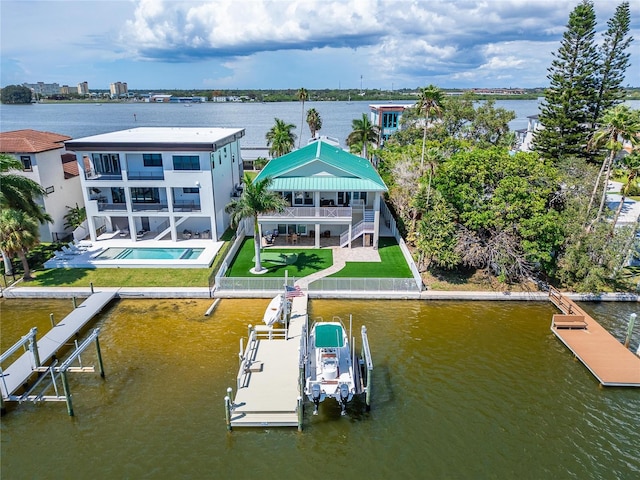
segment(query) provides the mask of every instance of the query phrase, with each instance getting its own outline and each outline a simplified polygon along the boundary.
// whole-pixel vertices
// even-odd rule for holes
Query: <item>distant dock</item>
[[[3,402],[8,401],[22,401],[22,395],[15,396],[16,392],[25,387],[32,376],[41,372],[41,367],[52,359],[70,340],[80,330],[116,296],[115,291],[93,293],[87,299],[56,325],[45,335],[39,339],[23,354],[6,369],[0,369],[0,390]],[[26,343],[28,335],[24,335],[23,340],[2,355],[2,359],[8,359],[21,345]],[[35,339],[35,328],[30,335]]]
[[[549,298],[563,314],[553,315],[551,330],[573,353],[589,370],[598,380],[602,386],[633,387],[640,387],[640,358],[622,344],[597,322],[585,312],[572,300],[564,296],[558,291],[552,288],[549,292]]]

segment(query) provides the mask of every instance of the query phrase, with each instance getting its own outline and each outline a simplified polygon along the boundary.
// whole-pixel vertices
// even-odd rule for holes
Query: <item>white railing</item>
[[[354,240],[364,233],[374,233],[374,222],[369,222],[361,221],[352,227],[351,234],[351,240]],[[349,231],[347,230],[340,235],[340,247],[347,245],[349,241]]]
[[[331,291],[348,293],[359,292],[374,292],[413,293],[420,293],[420,289],[413,278],[343,278],[325,277],[314,281],[309,284],[309,292],[324,292]]]
[[[317,208],[312,206],[313,207],[287,207],[281,212],[272,212],[259,215],[259,219],[262,220],[273,218],[281,219],[286,218],[316,217],[327,218],[352,218],[352,207],[321,207]]]

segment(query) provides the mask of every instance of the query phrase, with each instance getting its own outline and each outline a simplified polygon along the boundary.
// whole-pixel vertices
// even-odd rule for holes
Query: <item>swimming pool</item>
[[[197,259],[204,250],[203,248],[153,248],[131,247],[122,248],[114,247],[109,247],[94,258],[97,260],[189,260]]]

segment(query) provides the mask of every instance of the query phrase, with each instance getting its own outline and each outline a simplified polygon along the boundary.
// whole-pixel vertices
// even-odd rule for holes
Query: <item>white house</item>
[[[380,216],[382,197],[388,189],[378,173],[368,160],[351,154],[332,144],[320,139],[286,155],[270,160],[254,181],[270,178],[272,182],[269,189],[280,193],[288,204],[283,212],[272,212],[259,215],[258,220],[262,232],[275,232],[279,235],[309,236],[318,249],[330,241],[331,237],[336,238],[340,246],[349,248],[356,239],[361,238],[364,246],[377,246],[380,234]]]
[[[238,194],[243,172],[239,141],[244,135],[244,128],[157,128],[143,127],[66,141],[67,150],[75,152],[82,171],[81,179],[91,239],[95,241],[120,236],[135,241],[145,239],[176,241],[193,238],[218,240],[229,226],[230,219],[224,208]]]
[[[49,242],[60,240],[71,234],[71,230],[65,228],[66,221],[64,217],[69,211],[68,207],[83,206],[84,202],[78,168],[74,155],[66,152],[64,142],[72,137],[53,133],[26,129],[0,133],[0,152],[14,156],[22,162],[23,169],[21,174],[41,185],[47,193],[46,197],[42,197],[36,200],[52,218],[54,223],[46,223],[40,226],[40,240]]]

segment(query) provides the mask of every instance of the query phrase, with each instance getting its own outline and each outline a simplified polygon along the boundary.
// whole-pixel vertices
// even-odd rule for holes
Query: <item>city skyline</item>
[[[0,86],[28,83],[58,83],[73,88],[86,80],[90,89],[105,90],[114,82],[126,82],[129,89],[160,89],[197,90],[323,88],[396,90],[434,84],[444,88],[533,88],[548,86],[547,70],[564,34],[570,11],[580,2],[563,0],[499,0],[490,2],[456,1],[353,0],[349,1],[284,0],[272,2],[264,0],[166,1],[161,0],[107,1],[28,1],[1,0],[0,5],[1,46]],[[594,0],[597,21],[597,42],[620,1]],[[640,63],[640,45],[636,39],[628,50],[631,64],[624,85],[636,86],[638,76],[632,74]],[[639,0],[632,0],[630,36],[640,39]]]

